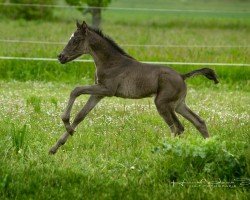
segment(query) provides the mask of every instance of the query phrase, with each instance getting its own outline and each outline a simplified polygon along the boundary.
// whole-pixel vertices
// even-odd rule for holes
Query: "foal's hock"
[[[198,75],[203,75],[218,84],[217,76],[214,71],[208,68],[199,69],[185,74],[180,74],[174,70],[165,66],[141,63],[129,55],[110,38],[102,33],[100,30],[91,28],[84,21],[81,25],[77,22],[77,29],[72,35],[68,43],[57,59],[63,64],[69,62],[84,54],[90,54],[94,60],[96,69],[95,76],[95,85],[75,87],[72,91],[65,111],[62,115],[62,120],[65,126],[66,131],[48,153],[55,154],[60,146],[64,144],[68,139],[69,135],[73,135],[76,127],[98,103],[101,99],[107,96],[111,97],[113,96],[125,98],[138,99],[146,97],[155,96],[155,104],[159,113],[168,125],[174,135],[179,135],[185,130],[177,117],[176,112],[188,120],[194,125],[204,138],[208,138],[209,134],[205,122],[185,104],[185,99],[187,91],[184,80],[190,77]],[[76,98],[83,94],[89,94],[90,96],[86,104],[78,113],[70,125],[70,115],[72,107]]]

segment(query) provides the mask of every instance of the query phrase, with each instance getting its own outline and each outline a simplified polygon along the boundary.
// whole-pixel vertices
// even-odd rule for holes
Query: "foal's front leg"
[[[96,105],[103,97],[104,96],[97,96],[93,95],[92,94],[85,105],[77,115],[74,120],[72,124],[72,129],[74,130],[77,126],[87,115]],[[66,134],[65,132],[51,149],[50,149],[49,153],[51,154],[55,154],[60,146],[62,146],[67,140],[70,134],[67,131]]]
[[[74,129],[70,124],[70,113],[75,100],[79,95],[83,94],[87,94],[103,96],[112,96],[113,94],[114,93],[101,85],[93,85],[91,86],[87,86],[77,87],[71,92],[69,100],[65,111],[62,115],[61,117],[67,132],[72,135],[74,131]]]

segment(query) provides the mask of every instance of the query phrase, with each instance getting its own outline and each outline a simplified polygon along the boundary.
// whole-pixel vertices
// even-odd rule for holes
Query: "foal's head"
[[[68,43],[63,50],[58,56],[58,60],[63,64],[73,60],[82,55],[86,53],[88,53],[87,42],[87,35],[88,27],[85,21],[84,20],[82,24],[81,24],[78,22],[76,23],[77,29],[71,36],[69,41],[68,42]]]

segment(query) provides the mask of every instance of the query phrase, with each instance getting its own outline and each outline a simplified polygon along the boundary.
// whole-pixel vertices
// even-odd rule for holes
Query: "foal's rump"
[[[169,102],[175,102],[182,98],[186,96],[186,90],[187,92],[186,84],[184,80],[180,74],[174,70],[170,68],[166,67],[160,69],[161,71],[161,73],[159,75],[158,82],[158,86],[157,95],[165,96],[164,97],[164,99]]]

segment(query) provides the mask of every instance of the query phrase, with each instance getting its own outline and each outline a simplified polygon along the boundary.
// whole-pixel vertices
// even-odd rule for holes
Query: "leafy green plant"
[[[182,163],[182,165],[176,164],[170,165],[168,170],[175,173],[175,177],[185,177],[189,173],[200,173],[205,174],[216,179],[225,180],[231,180],[235,178],[239,178],[243,176],[247,173],[247,167],[246,158],[244,154],[239,154],[235,155],[228,151],[225,143],[221,143],[218,141],[212,139],[208,141],[201,141],[195,140],[194,143],[189,143],[185,141],[176,140],[164,142],[161,147],[155,147],[151,152],[156,153],[165,154],[171,163]],[[183,166],[186,166],[185,170],[183,172]]]
[[[10,182],[10,175],[9,174],[5,174],[5,176],[1,176],[0,179],[1,183],[0,181],[1,189],[5,190],[8,186]]]
[[[29,105],[31,105],[36,113],[40,113],[41,111],[41,98],[40,98],[36,96],[31,96],[26,100],[26,104]]]
[[[21,128],[16,126],[13,124],[11,128],[12,147],[13,147],[16,153],[20,153],[20,154],[24,152],[26,149],[25,140],[25,136],[27,133],[27,128],[26,124],[21,127]]]
[[[51,19],[53,14],[52,12],[52,8],[51,7],[35,6],[25,6],[19,5],[21,6],[6,7],[6,8],[1,6],[0,9],[4,11],[1,14],[7,17],[14,19],[19,19],[34,20],[43,19],[43,20],[47,19]],[[20,4],[53,4],[53,0],[11,0],[7,1],[5,0],[2,2],[6,2]]]
[[[53,104],[56,109],[58,106],[58,100],[57,99],[53,97],[53,98],[50,99],[51,104]]]

